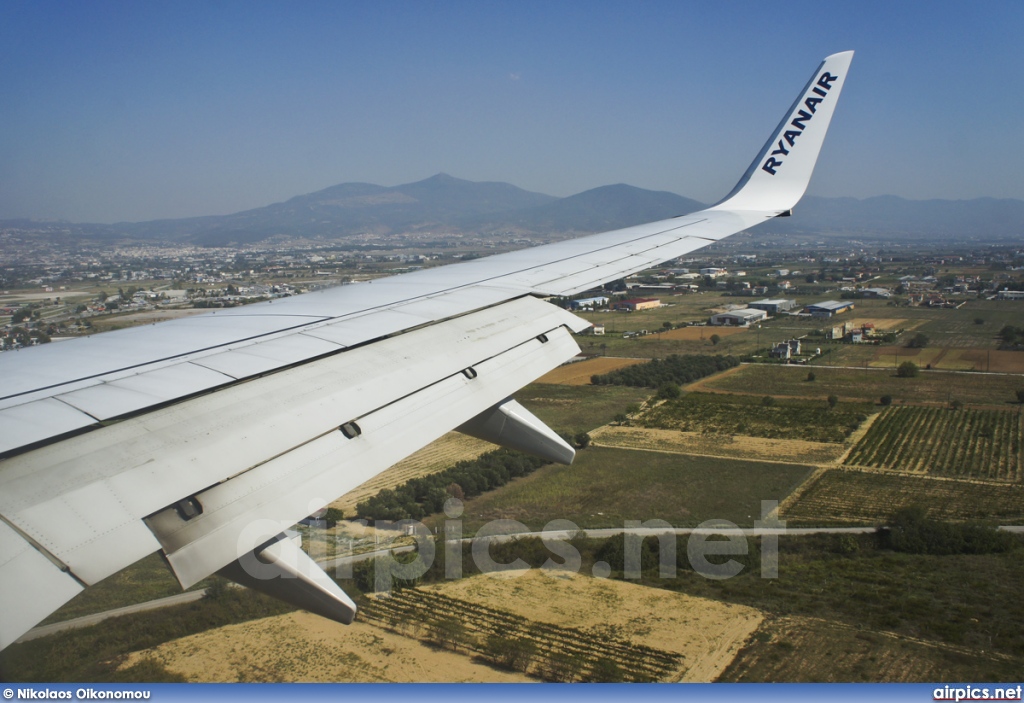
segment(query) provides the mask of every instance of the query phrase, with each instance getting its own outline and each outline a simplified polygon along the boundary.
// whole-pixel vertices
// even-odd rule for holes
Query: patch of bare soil
[[[375,626],[357,621],[348,627],[305,612],[287,614],[224,627],[172,641],[130,655],[121,667],[126,668],[146,659],[153,659],[192,682],[519,682],[531,680],[521,675],[492,668],[461,654],[432,648],[413,639],[387,632]]]
[[[578,574],[531,569],[524,571],[509,571],[477,576],[428,587],[451,597],[514,613],[534,621],[588,630],[682,655],[682,666],[670,680],[711,682],[720,675],[763,620],[763,615],[755,609],[614,580],[594,578]]]
[[[591,385],[591,376],[608,373],[612,371],[649,360],[615,357],[601,357],[564,365],[547,373],[535,382],[540,383],[570,385]]]
[[[760,438],[736,435],[710,434],[672,430],[617,426],[605,426],[590,433],[594,445],[632,449],[733,458],[743,458],[790,463],[836,464],[847,450],[847,445],[796,440]]]

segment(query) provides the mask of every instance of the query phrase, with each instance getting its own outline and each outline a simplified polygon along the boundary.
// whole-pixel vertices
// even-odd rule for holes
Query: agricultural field
[[[845,464],[957,477],[1019,482],[1024,481],[1024,450],[1021,412],[1011,410],[961,410],[915,407],[887,408],[845,459]]]
[[[435,590],[412,588],[393,592],[386,597],[369,599],[362,611],[364,618],[386,628],[478,657],[497,665],[553,682],[594,681],[623,681],[648,682],[675,680],[683,658],[680,654],[647,646],[620,636],[579,627],[580,623],[552,624],[521,616],[505,609],[506,603],[484,605],[447,596]]]
[[[600,357],[562,365],[541,377],[535,382],[540,384],[589,385],[591,376],[597,374],[604,374],[628,366],[644,362],[644,359],[609,357]]]
[[[152,662],[190,682],[523,682],[529,680],[520,674],[498,670],[463,655],[443,650],[385,630],[359,618],[351,625],[345,626],[305,612],[287,614],[230,625],[177,639],[130,654],[122,664],[121,669]]]
[[[873,347],[863,362],[874,368],[884,368],[895,369],[903,361],[912,361],[922,368],[929,367],[940,370],[971,371],[1017,374],[1024,374],[1024,352],[993,349],[945,347],[932,346],[921,349],[885,346],[887,347]]]
[[[647,428],[666,429],[722,435],[742,435],[778,439],[796,439],[813,442],[841,443],[865,420],[873,408],[869,403],[843,404],[830,409],[824,397],[816,401],[786,399],[766,405],[762,398],[754,397],[690,392],[677,399],[668,400],[645,412],[636,422]]]
[[[713,326],[703,325],[705,326],[693,326],[666,331],[658,333],[660,339],[695,341],[708,341],[712,335],[716,335],[723,339],[740,334],[749,334],[751,329],[743,327],[735,327]]]
[[[915,505],[927,507],[930,516],[937,519],[958,521],[974,520],[1007,524],[1024,524],[1024,486],[1017,484],[965,481],[893,473],[888,471],[869,471],[829,469],[822,472],[809,484],[801,487],[799,496],[780,507],[780,516],[792,526],[805,525],[846,524],[871,525],[885,523],[897,509]]]
[[[578,453],[572,466],[548,465],[501,488],[465,502],[465,534],[470,535],[487,522],[499,519],[517,519],[537,531],[554,519],[569,519],[582,528],[622,527],[625,520],[661,519],[677,526],[693,526],[710,519],[725,519],[742,526],[751,526],[760,516],[761,500],[782,500],[811,474],[813,467],[796,463],[772,463],[592,446]]]
[[[599,645],[604,640],[628,640],[640,650],[644,647],[681,659],[680,665],[668,679],[688,681],[713,681],[761,622],[763,616],[755,609],[609,579],[600,579],[574,574],[531,569],[525,572],[507,572],[446,582],[426,589],[463,602],[506,611],[519,618],[536,623],[591,632]]]
[[[838,368],[749,364],[734,372],[703,379],[687,388],[692,391],[709,391],[761,396],[822,398],[834,393],[842,400],[877,402],[884,395],[892,395],[894,403],[924,403],[947,404],[954,399],[972,405],[1016,406],[1016,389],[1024,387],[1024,377],[996,375],[921,371],[916,378],[898,378],[892,370]],[[807,381],[808,372],[815,373],[815,381]]]
[[[686,432],[625,426],[605,426],[591,433],[594,446],[711,456],[736,459],[750,459],[788,463],[819,464],[835,463],[847,450],[846,445],[788,439],[774,439],[699,432]]]
[[[460,461],[473,459],[494,448],[493,444],[456,432],[451,432],[413,454],[331,503],[331,507],[342,510],[345,514],[351,516],[359,502],[385,489],[391,489],[409,480],[444,470]]]
[[[838,622],[805,617],[783,616],[768,618],[717,680],[724,682],[763,682],[786,681],[817,682],[857,682],[898,683],[924,681],[1009,681],[1018,678],[1020,661],[1013,657],[885,632],[873,631]]]
[[[514,397],[541,420],[557,431],[567,432],[574,435],[580,432],[588,432],[599,426],[607,424],[618,414],[623,413],[627,406],[644,402],[652,393],[651,389],[620,386],[567,385],[534,383],[525,387],[516,393]]]

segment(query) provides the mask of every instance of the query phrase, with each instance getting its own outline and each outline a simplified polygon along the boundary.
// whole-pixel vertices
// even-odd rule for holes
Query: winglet
[[[848,51],[832,55],[824,59],[763,148],[729,195],[711,209],[765,211],[777,214],[788,213],[800,199],[806,190],[839,96],[845,81],[854,51]]]

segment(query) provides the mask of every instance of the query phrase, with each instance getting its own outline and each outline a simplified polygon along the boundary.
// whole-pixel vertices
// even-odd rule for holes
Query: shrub
[[[918,367],[912,360],[901,363],[897,370],[897,376],[901,378],[912,378],[918,376]]]
[[[891,395],[883,395],[880,399],[880,404],[883,406],[889,406],[892,404],[893,398]]]
[[[834,408],[838,405],[839,401],[838,396],[834,395],[829,395],[827,398],[827,402],[830,408]]]
[[[908,506],[897,511],[892,517],[888,531],[880,531],[882,545],[895,551],[916,554],[946,555],[959,554],[982,554],[1011,551],[1020,544],[1012,534],[998,531],[994,528],[967,524],[963,525],[941,522],[928,517],[925,509],[920,506]]]
[[[927,346],[930,340],[924,333],[918,333],[908,342],[907,346],[911,348],[923,348]]]
[[[765,396],[762,400],[762,405],[766,407],[770,407],[776,405],[776,399],[771,396]]]
[[[813,382],[816,380],[816,376],[814,372],[810,371],[807,375],[806,380],[809,382]]]

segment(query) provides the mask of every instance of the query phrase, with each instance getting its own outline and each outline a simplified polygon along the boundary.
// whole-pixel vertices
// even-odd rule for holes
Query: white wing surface
[[[153,552],[161,550],[184,588],[217,571],[337,620],[350,622],[355,606],[309,559],[281,538],[284,529],[454,428],[557,461],[571,462],[572,449],[508,396],[580,351],[571,336],[589,324],[540,298],[579,293],[677,257],[776,216],[788,214],[805,192],[852,58],[852,51],[825,58],[732,193],[716,206],[690,215],[391,278],[0,355],[0,647],[5,647],[79,591]],[[263,568],[293,578],[253,584],[240,567],[258,553]]]

